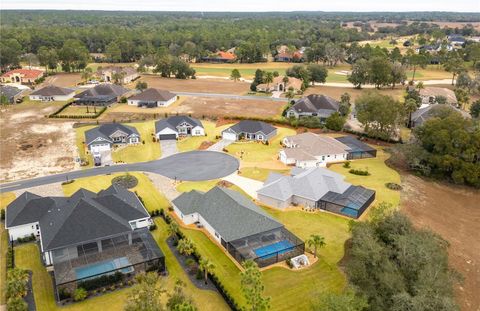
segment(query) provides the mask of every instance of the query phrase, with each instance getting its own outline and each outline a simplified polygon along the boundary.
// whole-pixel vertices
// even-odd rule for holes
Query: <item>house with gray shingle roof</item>
[[[336,213],[349,217],[358,218],[373,201],[375,198],[375,191],[359,186],[352,185],[344,181],[344,176],[324,168],[310,168],[308,169],[294,169],[289,176],[272,173],[265,182],[262,188],[257,191],[257,196],[259,201],[267,205],[277,208],[285,208],[298,205],[309,208],[313,208],[330,211]]]
[[[36,90],[29,95],[30,100],[47,101],[67,101],[73,98],[76,92],[72,89],[64,88],[56,86],[50,85]]]
[[[7,85],[0,85],[0,96],[9,103],[12,104],[20,103],[22,100],[23,95],[25,91],[25,89],[21,89],[13,86]]]
[[[188,136],[204,136],[205,132],[204,128],[200,120],[187,116],[173,116],[163,119],[159,120],[155,122],[155,135],[158,140],[173,140],[179,137]]]
[[[139,133],[135,127],[116,123],[107,123],[86,131],[85,134],[85,146],[92,152],[98,152],[107,150],[111,150],[114,145],[133,145],[141,142],[141,138]]]
[[[471,118],[471,115],[465,111],[454,107],[448,104],[434,104],[421,108],[411,114],[411,128],[416,127],[421,125],[428,120],[437,117],[441,116],[443,114],[447,113],[452,110],[457,112],[461,114],[465,118]]]
[[[162,90],[154,88],[149,88],[127,99],[128,106],[129,105],[140,107],[150,108],[159,107],[167,107],[173,103],[178,99],[177,95],[165,90]]]
[[[286,229],[283,224],[277,221],[246,197],[238,192],[228,189],[219,187],[215,187],[205,193],[194,190],[184,193],[172,201],[175,214],[185,225],[197,224],[198,227],[202,227],[240,263],[247,259],[254,259],[260,266],[264,266],[299,255],[304,252],[304,243]]]
[[[99,84],[92,88],[90,88],[74,96],[75,100],[75,104],[85,105],[107,106],[119,101],[121,97],[127,94],[130,90],[123,87],[119,85],[104,83],[106,84]]]
[[[222,131],[222,139],[237,141],[235,140],[251,140],[265,142],[269,140],[274,137],[277,133],[277,129],[268,123],[261,121],[247,120],[243,120],[238,123]]]
[[[127,84],[140,77],[137,71],[134,67],[128,66],[108,66],[97,69],[97,73],[100,77],[102,81],[107,82],[115,82],[116,79],[119,79],[119,83],[123,84]]]
[[[330,97],[323,95],[311,94],[307,96],[300,99],[291,107],[286,111],[286,116],[291,118],[308,117],[317,117],[323,122],[332,114],[339,111],[339,102]]]
[[[150,234],[148,228],[152,223],[149,213],[135,194],[121,187],[113,185],[97,194],[82,188],[69,197],[42,197],[26,191],[6,207],[5,225],[11,241],[32,235],[37,239],[43,262],[48,266],[53,266],[54,280],[57,291],[66,286],[71,291],[82,281],[117,272],[124,273],[137,273],[150,267],[164,270],[164,255]]]

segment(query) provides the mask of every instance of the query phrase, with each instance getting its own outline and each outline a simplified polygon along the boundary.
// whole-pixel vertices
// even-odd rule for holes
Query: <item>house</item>
[[[287,51],[279,52],[274,58],[275,62],[302,62],[303,60],[303,53],[298,50],[292,53]]]
[[[338,141],[334,138],[327,136],[307,132],[293,136],[288,136],[283,139],[282,143],[285,148],[279,152],[279,157],[280,161],[287,165],[294,165],[301,168],[326,166],[328,163],[332,163],[346,161],[348,155],[349,147]]]
[[[2,105],[4,100],[9,103],[12,104],[20,103],[22,100],[25,89],[21,89],[13,86],[7,85],[0,85],[0,95],[3,99],[2,100]]]
[[[173,116],[168,118],[156,121],[155,124],[155,135],[158,140],[173,140],[177,138],[183,136],[204,136],[205,132],[204,128],[200,120],[187,116]]]
[[[324,168],[318,168],[300,169],[293,169],[290,176],[283,175],[276,173],[272,173],[265,182],[262,188],[257,191],[257,197],[259,201],[269,206],[282,209],[292,205],[299,205],[304,207],[330,211],[331,212],[354,218],[358,218],[373,201],[375,198],[375,191],[367,189],[361,186],[354,186],[344,181],[344,176]]]
[[[28,85],[34,84],[36,80],[44,76],[44,71],[35,69],[15,69],[10,71],[9,71],[0,76],[0,82],[5,83],[30,84]]]
[[[376,149],[351,136],[344,136],[340,137],[336,137],[335,139],[348,147],[347,160],[359,159],[376,157],[377,153]]]
[[[303,81],[297,78],[293,77],[288,77],[287,76],[288,80],[285,84],[284,79],[286,78],[284,77],[279,76],[274,78],[272,83],[268,84],[265,84],[267,83],[257,85],[257,91],[262,92],[270,92],[277,91],[284,92],[288,91],[289,88],[293,88],[294,92],[297,93],[301,93],[302,89]]]
[[[43,263],[53,271],[57,300],[61,299],[59,292],[68,290],[71,294],[84,281],[119,272],[122,279],[127,279],[142,271],[165,271],[165,257],[148,230],[149,226],[153,223],[145,207],[134,193],[113,185],[97,194],[82,188],[69,197],[43,197],[26,191],[6,207],[5,226],[12,241],[23,237],[34,236],[39,242],[39,247]]]
[[[308,116],[314,116],[320,118],[320,121],[324,122],[329,116],[335,112],[338,112],[340,106],[339,102],[330,97],[323,95],[311,94],[296,101],[294,105],[287,110],[286,116],[292,118],[296,118]]]
[[[111,150],[114,145],[133,145],[141,142],[141,138],[139,133],[135,127],[124,125],[117,123],[107,123],[91,129],[85,132],[85,144],[91,153]]]
[[[419,109],[412,113],[410,126],[413,128],[421,125],[428,120],[439,116],[453,110],[461,114],[465,118],[471,118],[470,114],[462,110],[450,105],[442,104],[432,104]]]
[[[47,101],[67,101],[73,98],[76,92],[72,89],[64,88],[51,85],[36,90],[29,95],[30,100]]]
[[[133,81],[138,78],[139,78],[139,74],[138,74],[136,69],[132,67],[124,66],[126,67],[118,66],[107,66],[109,67],[99,68],[97,72],[103,82],[115,82],[116,79],[115,74],[120,76],[119,84],[127,84]]]
[[[217,63],[232,63],[236,61],[236,56],[233,52],[223,51],[218,51],[218,52],[212,55],[206,57],[202,57],[202,61],[206,62]]]
[[[226,140],[233,140],[233,141],[245,139],[245,140],[249,140],[265,142],[274,137],[277,133],[277,129],[271,125],[262,121],[243,120],[238,123],[222,131],[222,138]]]
[[[149,108],[158,107],[166,107],[174,103],[177,99],[177,95],[165,90],[162,90],[154,88],[148,88],[140,93],[135,95],[131,97],[127,100],[128,105],[133,105],[139,107],[145,107]]]
[[[442,97],[446,99],[445,103],[456,106],[458,102],[454,91],[446,88],[436,87],[426,87],[418,91],[422,101],[422,105],[429,105],[438,103],[437,98]]]
[[[185,225],[195,224],[199,227],[203,227],[214,240],[229,252],[232,257],[240,264],[247,259],[253,259],[261,268],[299,255],[304,254],[304,243],[289,231],[280,223],[246,197],[235,191],[217,186],[205,193],[194,190],[184,193],[172,201],[174,213]]]
[[[121,97],[126,95],[130,90],[118,85],[112,84],[107,84],[99,84],[92,88],[86,90],[74,96],[75,104],[86,105],[107,106],[116,102],[120,101]]]
[[[466,42],[465,37],[464,37],[460,35],[455,35],[449,35],[447,38],[449,43],[456,47],[462,47],[465,43]]]

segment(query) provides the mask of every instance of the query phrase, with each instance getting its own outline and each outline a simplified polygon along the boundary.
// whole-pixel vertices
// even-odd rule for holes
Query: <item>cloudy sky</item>
[[[57,9],[80,10],[121,10],[144,11],[446,11],[469,12],[480,12],[480,0],[404,0],[400,1],[384,0],[318,0],[310,1],[272,0],[149,0],[45,0],[1,0],[0,9]]]

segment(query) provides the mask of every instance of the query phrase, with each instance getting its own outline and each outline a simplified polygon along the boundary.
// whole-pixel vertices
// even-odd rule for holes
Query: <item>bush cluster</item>
[[[30,234],[32,235],[21,238],[23,237],[16,238],[18,239],[16,241],[19,243],[24,243],[28,242],[35,241],[36,238],[34,234]]]
[[[371,174],[367,171],[369,170],[355,169],[351,169],[350,168],[349,173],[357,175],[365,176],[369,176]]]

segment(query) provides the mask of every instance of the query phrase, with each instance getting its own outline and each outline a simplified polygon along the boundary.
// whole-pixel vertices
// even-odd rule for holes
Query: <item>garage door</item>
[[[110,150],[110,145],[108,144],[94,144],[96,145],[92,145],[90,148],[92,152],[97,152],[106,151]]]
[[[225,132],[222,134],[222,138],[228,140],[236,140],[236,134],[232,133]]]
[[[159,140],[175,140],[176,138],[176,134],[160,134],[159,136]]]

